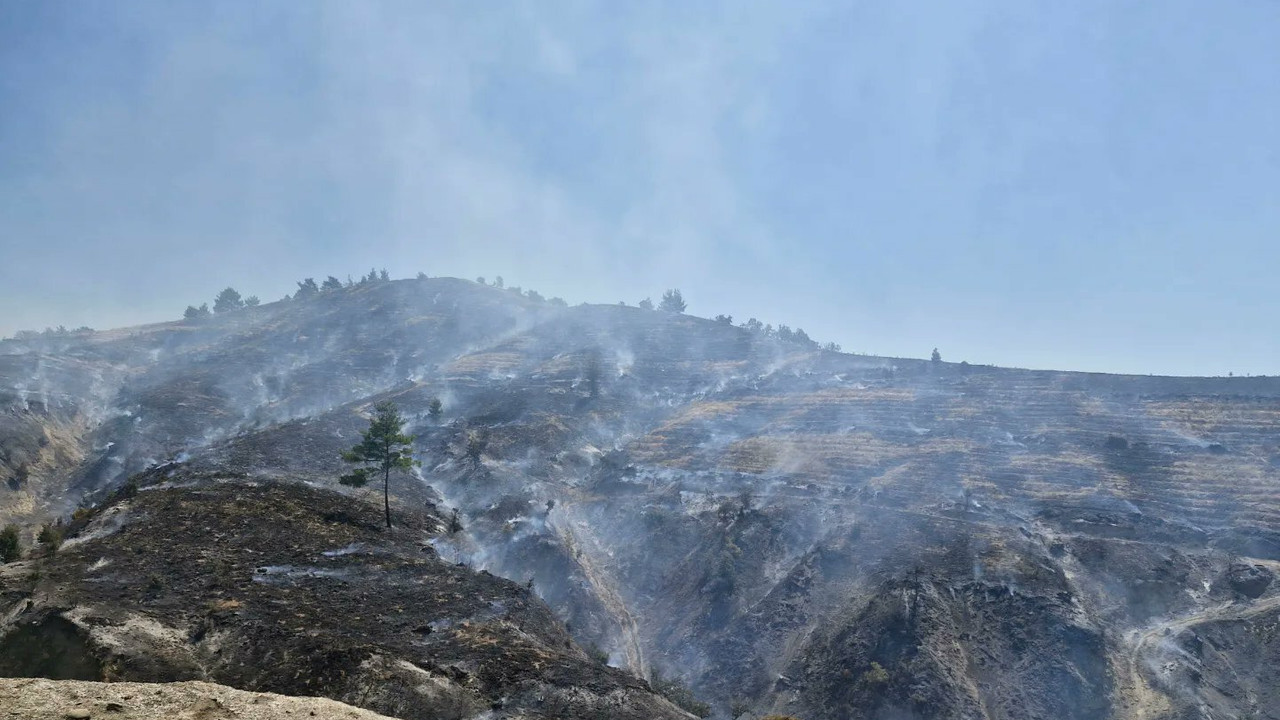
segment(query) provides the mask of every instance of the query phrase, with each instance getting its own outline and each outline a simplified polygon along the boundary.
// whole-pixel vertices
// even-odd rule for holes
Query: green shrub
[[[608,665],[608,654],[596,644],[590,643],[583,648],[588,657],[598,665]]]
[[[890,677],[887,671],[877,662],[872,662],[869,669],[859,678],[859,685],[870,688],[879,686],[888,682]]]
[[[4,527],[0,534],[0,563],[8,563],[18,560],[21,556],[21,540],[17,526],[11,524]]]
[[[38,543],[43,546],[49,554],[55,553],[61,545],[63,540],[63,533],[62,528],[51,523],[43,525],[37,538]]]

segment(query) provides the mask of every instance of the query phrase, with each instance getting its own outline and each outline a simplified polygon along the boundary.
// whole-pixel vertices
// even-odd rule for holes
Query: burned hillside
[[[418,508],[396,507],[396,528],[380,527],[380,508],[352,498],[290,482],[262,482],[161,471],[150,475],[75,523],[55,554],[6,572],[5,585],[13,608],[0,647],[0,667],[6,675],[121,681],[207,680],[246,690],[327,697],[401,718],[468,717],[484,711],[496,717],[685,717],[633,675],[598,664],[575,645],[551,611],[524,586],[440,558],[433,544],[447,529],[446,519]]]
[[[1269,580],[1280,565],[1280,380],[1269,378],[1172,378],[1023,370],[843,354],[680,313],[604,305],[562,306],[458,279],[383,282],[309,300],[269,304],[200,323],[182,322],[68,339],[55,352],[30,344],[4,343],[5,458],[22,458],[4,465],[3,516],[29,523],[70,515],[77,504],[103,503],[128,477],[155,467],[179,477],[238,478],[247,493],[307,492],[337,503],[342,460],[377,402],[392,400],[407,418],[420,470],[391,478],[392,510],[413,519],[441,567],[468,565],[525,586],[567,627],[537,641],[552,647],[568,638],[638,676],[678,676],[721,717],[742,708],[803,717],[926,717],[924,707],[966,718],[1179,718],[1207,707],[1211,717],[1270,716],[1277,589]],[[375,531],[338,524],[295,555],[283,551],[265,566],[413,573],[429,554],[406,543],[394,562],[373,552]],[[333,578],[279,572],[229,578],[289,602],[281,576],[318,589]],[[203,480],[193,487],[143,491],[138,497],[195,501],[224,484]],[[356,542],[361,549],[334,560],[322,554]],[[63,566],[68,588],[87,565]],[[164,603],[144,594],[118,603]]]

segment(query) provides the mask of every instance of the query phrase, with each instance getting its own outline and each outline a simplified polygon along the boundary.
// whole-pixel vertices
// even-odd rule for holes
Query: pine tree
[[[672,289],[665,292],[659,305],[659,309],[668,312],[683,313],[686,308],[686,304],[683,300],[680,290],[676,289]]]
[[[313,278],[307,278],[297,283],[298,289],[295,295],[295,299],[305,299],[316,295],[319,291],[317,284]]]
[[[238,292],[231,287],[227,287],[218,294],[215,299],[213,308],[214,312],[221,313],[239,309],[244,307],[244,302]]]
[[[4,527],[0,534],[0,563],[8,563],[17,560],[21,557],[21,542],[18,527],[11,524]]]
[[[387,528],[392,527],[389,505],[389,477],[393,470],[407,471],[419,464],[412,456],[412,445],[414,437],[403,434],[404,421],[393,402],[385,401],[375,405],[375,415],[370,421],[370,427],[361,433],[363,440],[342,455],[344,461],[359,465],[354,471],[339,478],[340,483],[354,487],[363,487],[380,473],[384,483],[384,509]]]

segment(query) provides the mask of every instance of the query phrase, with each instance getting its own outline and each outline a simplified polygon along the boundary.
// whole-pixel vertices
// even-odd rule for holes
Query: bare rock
[[[1263,566],[1245,563],[1234,563],[1229,566],[1226,575],[1227,582],[1234,591],[1254,600],[1264,594],[1274,579],[1274,573]]]
[[[0,705],[18,717],[30,720],[84,720],[96,717],[109,717],[120,720],[168,720],[172,718],[254,718],[262,720],[293,720],[299,717],[313,717],[322,720],[387,720],[385,716],[324,698],[282,696],[241,691],[220,685],[198,681],[154,684],[125,682],[113,683],[17,678],[0,678]],[[270,698],[270,702],[255,702],[262,697]]]

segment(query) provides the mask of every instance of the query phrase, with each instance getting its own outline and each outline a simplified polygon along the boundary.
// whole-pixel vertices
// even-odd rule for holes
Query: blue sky
[[[937,345],[946,359],[1019,366],[1167,374],[1280,374],[1280,42],[1280,2],[1134,2],[772,3],[292,3],[0,2],[0,334],[52,325],[108,327],[174,318],[229,284],[268,301],[293,290],[295,279],[387,267],[395,275],[505,276],[506,281],[572,301],[631,302],[680,286],[694,313],[790,324],[851,350],[924,358]]]

